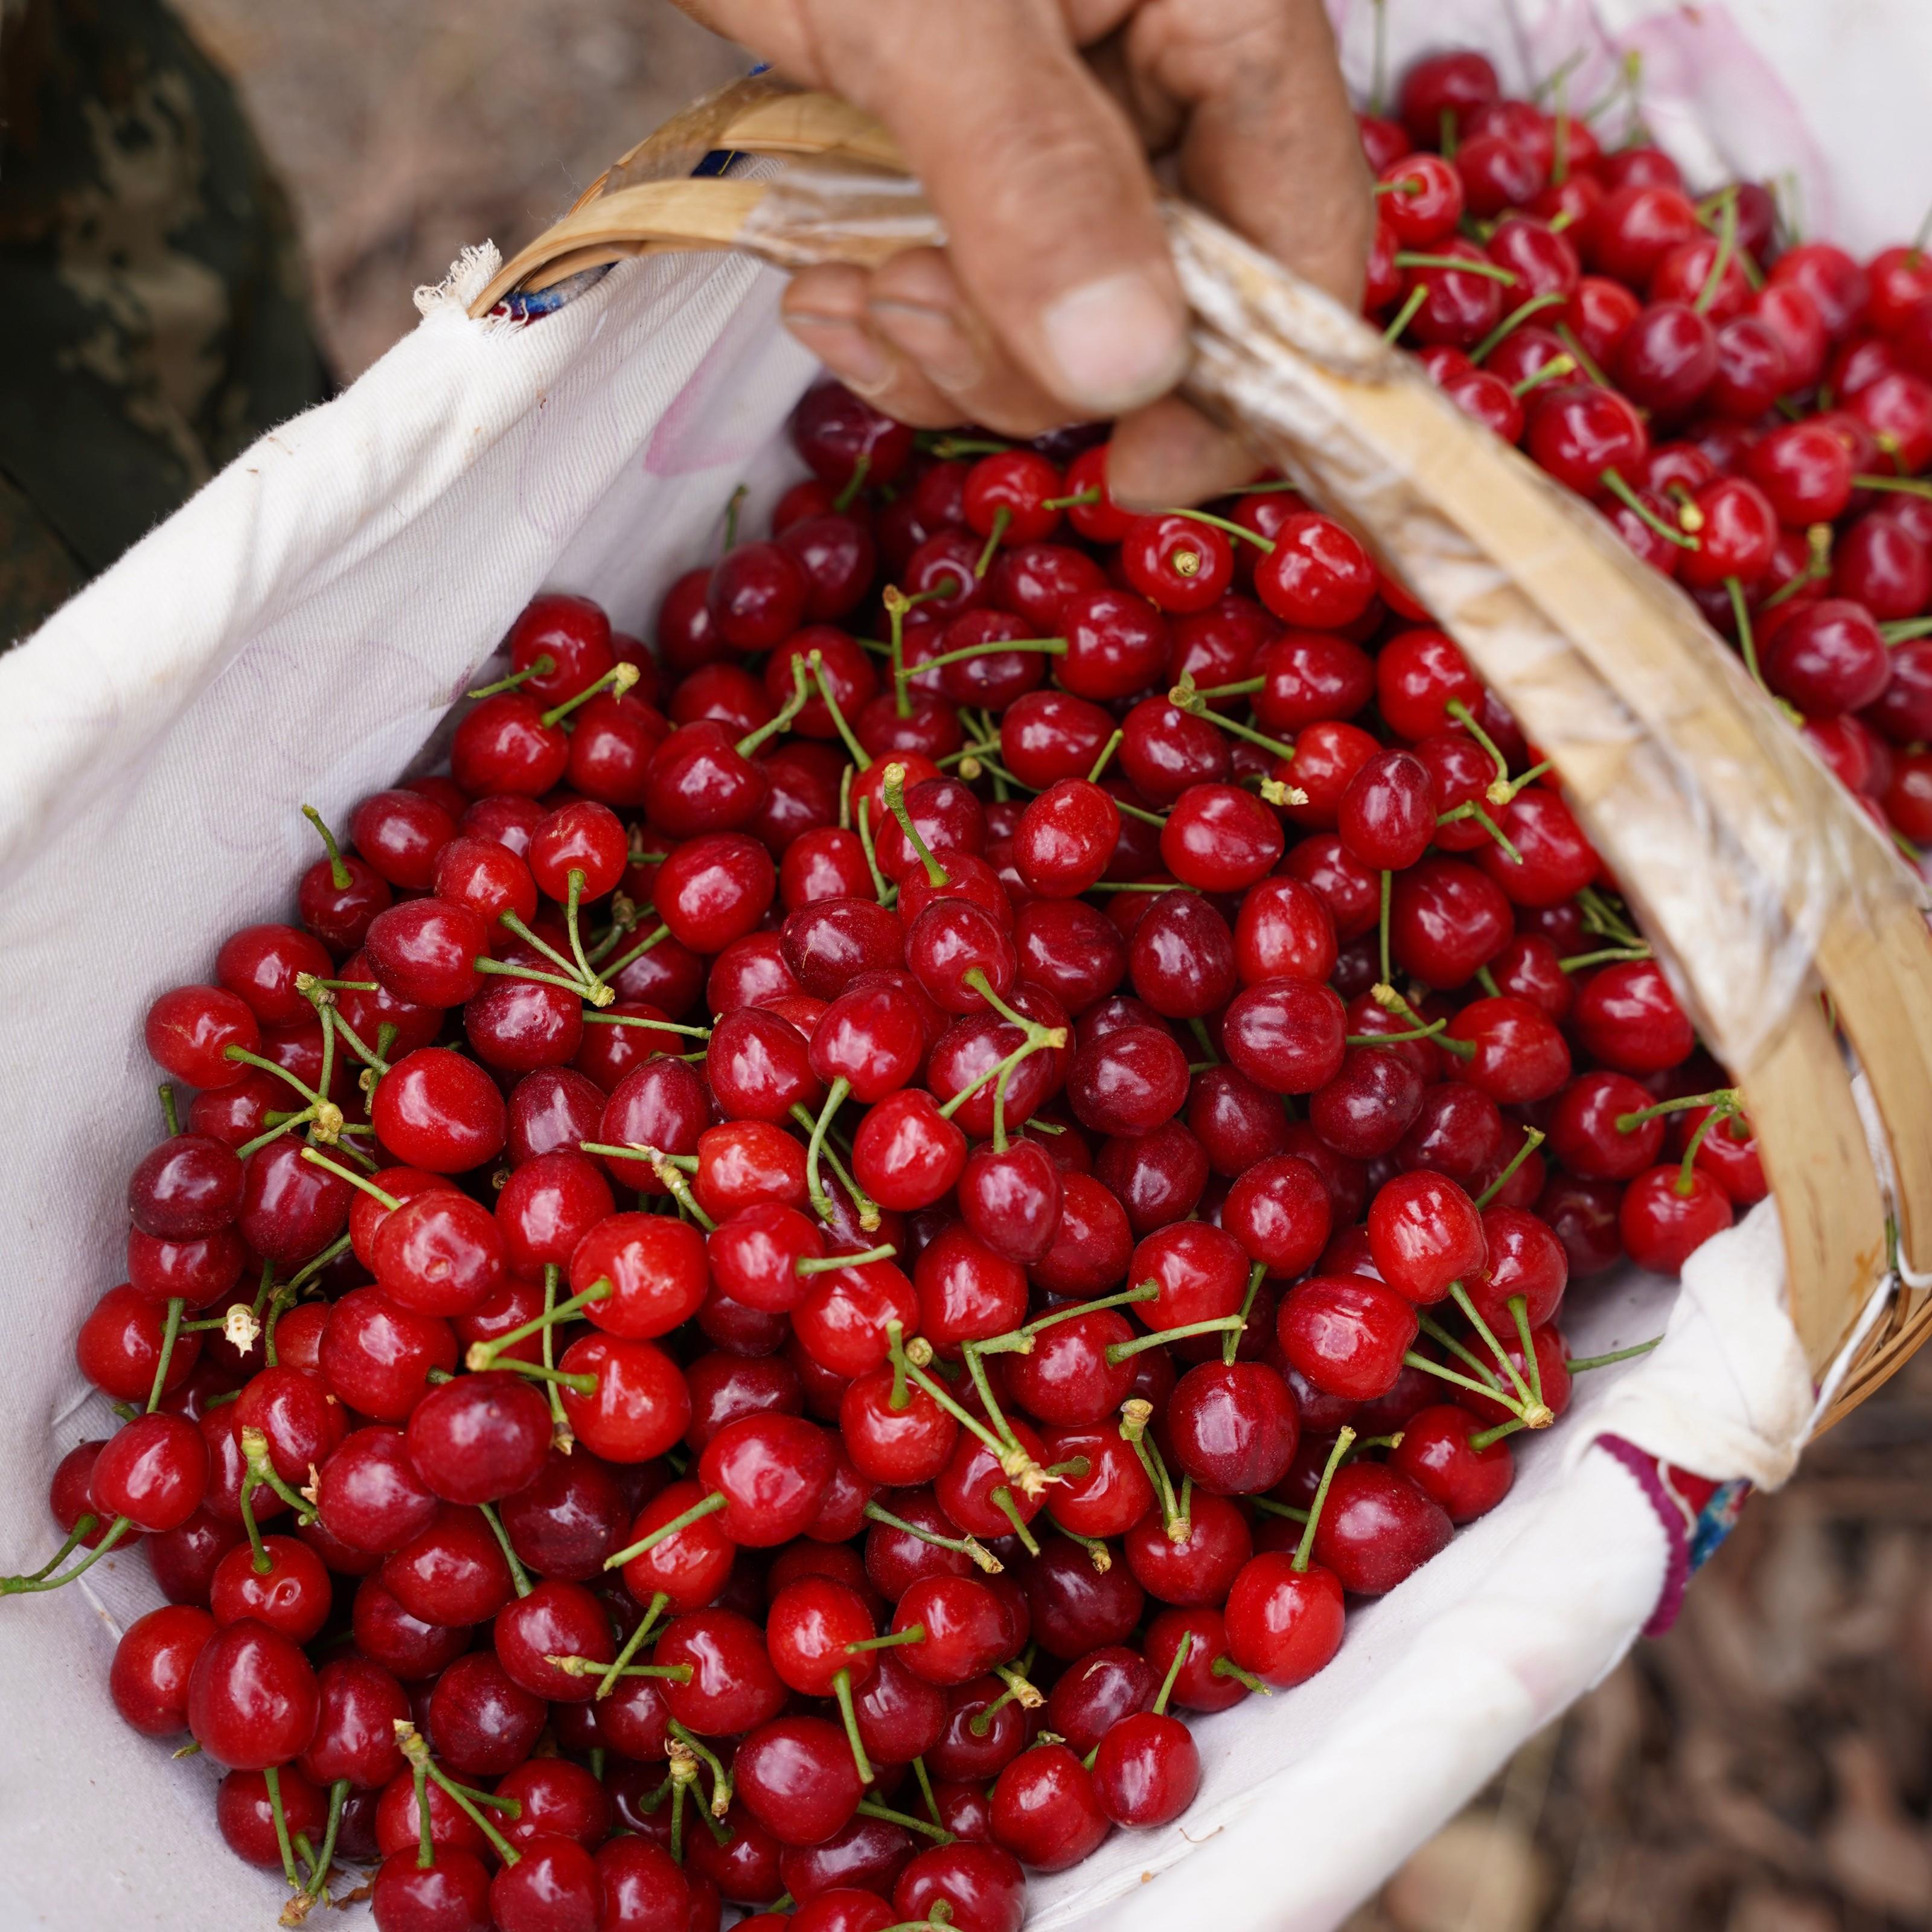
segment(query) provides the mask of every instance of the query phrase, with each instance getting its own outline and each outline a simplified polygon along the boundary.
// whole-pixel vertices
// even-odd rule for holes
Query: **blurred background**
[[[1818,1445],[1788,1490],[1750,1502],[1738,1530],[1696,1580],[1677,1629],[1640,1649],[1564,1720],[1525,1748],[1474,1805],[1414,1857],[1348,1932],[1870,1932],[1932,1925],[1932,1351]],[[744,58],[656,0],[176,0],[202,46],[233,76],[296,208],[324,352],[338,380],[350,380],[414,322],[413,286],[439,279],[463,244],[490,237],[508,254],[558,215],[606,164],[691,96],[742,72]]]
[[[748,57],[658,0],[175,0],[176,13],[238,86],[256,131],[290,195],[302,236],[322,344],[338,381],[350,380],[416,322],[412,289],[440,279],[462,246],[490,237],[508,254],[562,214],[605,166],[691,98],[744,72]]]

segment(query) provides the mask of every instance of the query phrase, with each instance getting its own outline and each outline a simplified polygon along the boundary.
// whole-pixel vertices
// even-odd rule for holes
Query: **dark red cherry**
[[[1249,985],[1228,1006],[1222,1024],[1225,1052],[1235,1066],[1262,1087],[1276,1094],[1310,1094],[1333,1079],[1340,1070],[1345,1052],[1342,1003],[1331,988],[1307,980],[1283,976]]]
[[[1508,1493],[1514,1479],[1514,1462],[1510,1443],[1500,1439],[1478,1449],[1472,1442],[1485,1426],[1467,1411],[1453,1403],[1433,1405],[1412,1416],[1402,1426],[1402,1438],[1390,1454],[1389,1467],[1406,1478],[1460,1526],[1494,1508]]]
[[[1165,1415],[1176,1460],[1198,1487],[1222,1495],[1246,1494],[1270,1488],[1287,1472],[1298,1443],[1299,1430],[1294,1400],[1279,1375],[1261,1363],[1239,1361],[1228,1366],[1218,1362],[1200,1364],[1180,1378]]]
[[[1448,1545],[1454,1534],[1450,1518],[1441,1506],[1396,1470],[1371,1461],[1346,1465],[1335,1473],[1316,1530],[1314,1556],[1351,1593],[1367,1595],[1386,1594]]]
[[[1011,1853],[994,1844],[961,1840],[951,1844],[932,1846],[917,1852],[898,1877],[891,1901],[903,1921],[930,1918],[934,1906],[943,1902],[948,1908],[948,1919],[961,1932],[1018,1932],[1024,1915],[1025,1880],[1020,1864]]]
[[[1042,1744],[1021,1754],[1000,1774],[992,1798],[992,1826],[994,1838],[1030,1866],[1046,1871],[1064,1870],[1090,1855],[1106,1836],[1110,1824],[1096,1794],[1092,1778],[1079,1760],[1064,1744]]]
[[[1197,1492],[1192,1498],[1188,1520],[1178,1537],[1162,1523],[1159,1510],[1150,1511],[1128,1532],[1124,1544],[1128,1565],[1135,1579],[1150,1594],[1166,1603],[1190,1606],[1216,1604],[1223,1600],[1234,1576],[1253,1552],[1252,1534],[1240,1510],[1224,1498]],[[1169,1659],[1150,1654],[1148,1661],[1164,1666]]]

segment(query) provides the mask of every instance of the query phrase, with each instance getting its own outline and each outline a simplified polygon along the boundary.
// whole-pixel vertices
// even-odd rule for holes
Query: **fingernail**
[[[1061,398],[1096,416],[1112,416],[1150,401],[1172,387],[1183,372],[1188,352],[1182,319],[1167,292],[1141,272],[1129,271],[1097,279],[1063,295],[1043,311],[1040,325],[1046,354],[1060,374],[1054,387]]]
[[[895,374],[892,358],[866,331],[844,317],[824,316],[802,310],[787,314],[784,319],[789,330],[848,386],[862,394],[874,392],[888,386]]]
[[[982,362],[972,342],[950,310],[896,299],[878,299],[868,304],[868,312],[883,333],[941,389],[958,392],[979,383],[984,374]]]

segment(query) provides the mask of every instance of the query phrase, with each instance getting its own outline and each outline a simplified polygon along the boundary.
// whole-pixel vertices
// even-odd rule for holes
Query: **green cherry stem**
[[[556,1370],[554,1323],[561,1280],[561,1269],[556,1264],[548,1264],[544,1269],[544,1292],[542,1335],[542,1366],[548,1370]],[[544,1388],[552,1420],[554,1446],[568,1454],[575,1439],[562,1400],[562,1390],[556,1381],[545,1378]]]
[[[289,1070],[274,1062],[238,1046],[231,1046],[224,1049],[224,1057],[231,1062],[246,1065],[271,1073],[293,1088],[312,1107],[320,1103],[323,1097]]]
[[[1475,1306],[1460,1281],[1450,1283],[1451,1296],[1516,1389],[1526,1424],[1532,1428],[1546,1427],[1556,1419],[1550,1410],[1532,1392],[1529,1384]]]
[[[622,1567],[698,1520],[725,1507],[727,1498],[722,1492],[714,1492],[665,1523],[606,1558],[602,1568],[607,1570]]]
[[[631,1665],[637,1652],[650,1637],[657,1622],[672,1600],[668,1594],[660,1592],[653,1594],[644,1617],[618,1653],[612,1664],[600,1678],[593,1697],[600,1700],[610,1696],[626,1668]]]
[[[1239,1314],[1179,1325],[1172,1329],[1160,1329],[1130,1341],[1109,1345],[1106,1352],[1109,1364],[1117,1364],[1149,1348],[1194,1335],[1232,1333],[1238,1335],[1246,1325]]]
[[[868,1233],[876,1232],[881,1224],[882,1216],[880,1209],[858,1185],[836,1150],[836,1136],[829,1132],[820,1150],[824,1159],[858,1208],[860,1229]],[[809,1134],[816,1126],[815,1118],[801,1104],[793,1106],[790,1117]]]
[[[1000,1574],[1004,1566],[994,1553],[970,1535],[958,1538],[948,1538],[896,1515],[874,1501],[865,1506],[864,1514],[868,1519],[896,1529],[926,1543],[968,1556],[985,1574]]]
[[[1513,286],[1519,279],[1515,272],[1496,264],[1476,260],[1399,250],[1394,256],[1394,266],[1404,268],[1439,269],[1447,272],[1472,273]]]
[[[1738,1088],[1719,1089],[1661,1102],[1648,1107],[1616,1116],[1614,1124],[1619,1132],[1628,1133],[1651,1119],[1701,1106],[1708,1106],[1728,1112],[1737,1110],[1741,1097]]]
[[[1604,469],[1598,480],[1619,502],[1654,532],[1681,549],[1701,550],[1701,539],[1667,521],[1642,501],[1641,497],[1613,466]]]
[[[1530,1387],[1530,1393],[1536,1406],[1546,1406],[1539,1364],[1527,1315],[1526,1297],[1520,1294],[1510,1297],[1506,1303],[1512,1317],[1524,1355]]]
[[[413,1770],[417,1770],[436,1783],[481,1831],[506,1866],[519,1863],[521,1854],[504,1838],[470,1794],[469,1789],[454,1780],[436,1766],[430,1755],[428,1745],[411,1721],[395,1720],[396,1742]],[[422,1807],[427,1840],[428,1807]]]
[[[1305,1573],[1309,1568],[1318,1522],[1334,1475],[1355,1440],[1356,1431],[1345,1426],[1338,1433],[1311,1504],[1304,1529],[1291,1566],[1297,1572]]]
[[[1244,1299],[1239,1312],[1240,1327],[1228,1332],[1222,1343],[1222,1366],[1232,1367],[1237,1358],[1241,1333],[1244,1331],[1252,1310],[1260,1285],[1267,1272],[1267,1264],[1258,1260],[1252,1264]]]
[[[180,1332],[186,1301],[176,1298],[168,1301],[164,1329],[146,1408],[148,1414],[158,1411],[166,1387],[166,1378],[176,1343]]]
[[[1698,314],[1708,315],[1716,299],[1726,273],[1736,255],[1738,218],[1737,190],[1734,184],[1721,191],[1719,243],[1706,278],[1692,306]]]
[[[860,1252],[801,1258],[795,1265],[795,1274],[801,1276],[808,1276],[896,1258],[898,1250],[892,1244],[880,1245]]]
[[[1088,782],[1096,784],[1124,738],[1124,730],[1117,728],[1110,736],[1088,774]]]
[[[352,882],[352,876],[341,854],[337,838],[314,807],[304,804],[301,808],[302,814],[314,826],[323,842],[330,867],[332,886],[338,892],[346,890]]]
[[[491,683],[469,690],[464,694],[471,700],[480,700],[516,689],[532,678],[552,674],[556,668],[555,659],[549,652],[544,652],[521,670],[514,671]]]
[[[387,1210],[393,1213],[403,1204],[400,1200],[360,1175],[338,1164],[311,1146],[302,1148],[300,1158],[310,1164],[324,1169],[374,1198]]]
[[[837,732],[861,772],[868,769],[874,760],[856,738],[841,709],[824,672],[822,653],[815,649],[808,654],[808,662],[814,682]]]
[[[1521,852],[1487,811],[1474,800],[1469,800],[1437,815],[1436,825],[1472,820],[1477,822],[1514,864],[1520,866],[1524,862]]]
[[[1507,337],[1535,314],[1552,307],[1566,307],[1569,297],[1562,292],[1550,290],[1529,298],[1505,318],[1470,352],[1470,360],[1480,367]]]
[[[673,1718],[667,1721],[667,1732],[712,1772],[713,1786],[710,1808],[713,1816],[722,1820],[729,1810],[733,1788],[731,1780],[717,1756],[680,1722]]]
[[[831,1082],[826,1100],[814,1124],[806,1153],[806,1174],[808,1198],[820,1219],[830,1222],[835,1217],[835,1210],[819,1177],[819,1162],[826,1132],[832,1118],[851,1090],[849,1082],[842,1076]]]
[[[1576,367],[1574,359],[1566,354],[1557,356],[1528,376],[1509,386],[1511,396],[1518,400],[1545,384],[1564,379],[1573,373]]]
[[[1565,1367],[1572,1374],[1592,1370],[1645,1355],[1658,1348],[1664,1338],[1660,1334],[1634,1346],[1594,1357],[1568,1359]]]
[[[1565,321],[1554,324],[1554,331],[1577,366],[1595,386],[1608,388],[1610,386],[1603,371],[1586,351]]]
[[[1543,1130],[1531,1128],[1526,1130],[1521,1146],[1498,1175],[1476,1198],[1474,1204],[1479,1210],[1489,1205],[1527,1160],[1542,1144],[1546,1137]]]
[[[916,826],[904,802],[903,788],[908,770],[903,764],[896,762],[886,765],[882,774],[881,796],[884,806],[898,822],[900,830],[923,866],[930,886],[943,889],[950,884],[950,876],[935,856]]]
[[[529,1575],[515,1552],[496,1509],[487,1502],[478,1505],[500,1546],[511,1572],[516,1593],[520,1598],[530,1594],[532,1586]]]
[[[740,756],[747,758],[761,745],[790,726],[809,700],[808,668],[804,658],[794,656],[790,664],[794,687],[780,710],[770,720],[736,741],[735,748]]]
[[[638,682],[642,674],[637,665],[626,660],[620,660],[607,672],[574,696],[542,714],[542,722],[547,727],[554,727],[608,687],[614,696],[622,698]]]
[[[98,1546],[70,1570],[61,1575],[50,1575],[51,1564],[31,1575],[0,1578],[0,1595],[39,1593],[58,1588],[75,1580],[115,1546],[132,1527],[131,1520],[124,1516],[115,1519]]]
[[[1412,288],[1402,304],[1382,332],[1384,341],[1393,345],[1399,342],[1404,332],[1429,298],[1430,290],[1426,284],[1419,284]]]
[[[628,966],[650,952],[670,935],[668,926],[661,923],[615,962],[599,968],[600,979],[606,983],[615,980]]]
[[[1262,733],[1225,714],[1212,710],[1202,693],[1184,683],[1172,687],[1168,694],[1168,701],[1190,716],[1204,718],[1231,734],[1256,745],[1284,761],[1292,760],[1294,755],[1293,746]]]
[[[875,1772],[865,1750],[858,1725],[853,1698],[850,1670],[841,1668],[832,1678],[832,1688],[855,1766],[862,1784],[869,1785],[875,1780]]]
[[[953,1835],[940,1828],[869,1800],[862,1800],[856,1808],[860,1814],[895,1823],[941,1844],[953,1843]],[[909,1922],[943,1926],[944,1932],[957,1932],[948,1922]]]
[[[278,1766],[266,1766],[262,1774],[270,1803],[273,1824],[285,1879],[290,1888],[299,1891],[302,1885],[296,1871],[280,1786]]]

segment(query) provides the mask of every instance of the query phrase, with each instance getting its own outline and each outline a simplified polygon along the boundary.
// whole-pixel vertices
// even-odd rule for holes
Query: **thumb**
[[[968,8],[917,0],[874,1],[849,45],[836,31],[821,39],[820,50],[832,82],[878,117],[894,136],[946,226],[954,269],[976,308],[1012,358],[1072,413],[1111,417],[1162,395],[1178,380],[1186,358],[1186,319],[1146,161],[1129,122],[1077,55],[1053,5],[990,0]]]

